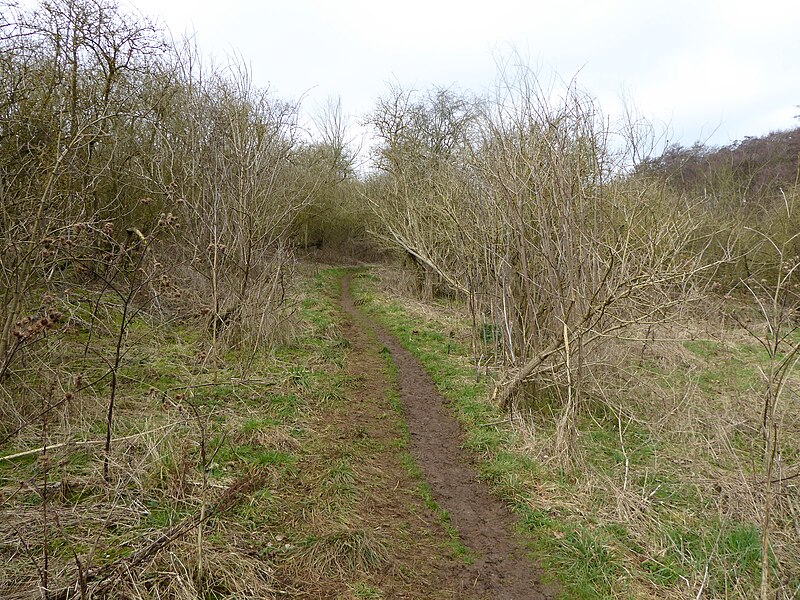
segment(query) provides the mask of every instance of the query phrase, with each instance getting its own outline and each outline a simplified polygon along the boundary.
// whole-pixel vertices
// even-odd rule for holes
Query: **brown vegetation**
[[[0,0],[0,438],[3,505],[34,524],[8,520],[16,587],[56,597],[70,584],[85,598],[107,586],[128,586],[143,598],[151,591],[128,572],[142,563],[192,571],[190,592],[154,577],[153,591],[177,597],[220,586],[232,594],[273,593],[273,567],[214,534],[213,519],[267,487],[249,468],[266,460],[270,477],[286,481],[298,443],[284,414],[298,408],[281,393],[310,389],[315,362],[341,352],[329,323],[317,328],[302,311],[298,255],[396,258],[402,279],[425,302],[451,302],[454,312],[467,315],[475,380],[489,375],[493,392],[485,394],[529,440],[528,453],[562,474],[579,473],[590,462],[581,433],[586,421],[611,415],[625,469],[614,509],[617,521],[659,520],[636,504],[654,505],[645,483],[633,494],[626,431],[639,426],[696,466],[702,508],[758,533],[758,561],[748,560],[731,593],[789,598],[796,590],[798,431],[791,418],[796,411],[800,312],[799,129],[716,148],[674,146],[650,159],[641,127],[629,121],[615,126],[575,83],[547,86],[527,66],[505,66],[492,93],[481,96],[442,87],[419,92],[393,85],[365,119],[376,135],[370,172],[359,173],[343,110],[334,100],[318,114],[313,138],[302,124],[300,107],[256,86],[241,62],[209,67],[191,42],[171,40],[148,19],[124,13],[112,0],[59,0],[28,9]],[[287,561],[302,570],[321,563],[336,578],[349,568],[328,553],[331,547],[352,549],[358,574],[386,564],[387,544],[368,531],[331,524]],[[695,394],[701,384],[677,373],[724,351],[748,354],[743,370],[756,374],[734,394]],[[131,551],[129,536],[157,511],[136,507],[141,493],[170,513],[149,544]],[[256,420],[261,409],[249,405],[260,386],[269,387],[277,426],[249,428],[239,411]],[[302,357],[275,358],[312,330],[323,346]],[[227,570],[215,584],[208,569],[240,559],[242,579]],[[685,586],[698,598],[713,585],[704,577]],[[185,553],[175,563],[158,553],[168,542]],[[216,461],[225,451],[233,455],[229,474]],[[615,474],[599,486],[609,492],[620,486]],[[114,527],[120,531],[107,548],[100,538]],[[735,389],[738,374],[725,374]]]
[[[624,123],[618,130],[611,129],[590,97],[571,84],[556,90],[544,87],[533,72],[524,67],[504,71],[492,97],[476,98],[441,88],[425,94],[392,87],[369,118],[379,136],[378,171],[367,194],[383,224],[377,234],[397,248],[417,275],[422,296],[463,300],[471,317],[476,377],[483,367],[497,369],[494,401],[508,412],[546,406],[555,427],[547,440],[547,454],[568,470],[583,465],[578,425],[599,406],[636,419],[638,399],[626,407],[614,393],[632,368],[631,347],[643,356],[670,324],[686,327],[711,299],[730,301],[719,308],[729,319],[741,323],[767,352],[762,385],[752,390],[754,402],[762,396],[761,451],[750,457],[756,462],[748,476],[762,481],[752,489],[761,531],[761,595],[765,598],[775,592],[774,572],[787,598],[793,585],[786,556],[769,542],[772,505],[781,481],[771,474],[775,464],[793,461],[793,432],[780,433],[791,410],[776,395],[788,394],[786,382],[796,370],[798,347],[798,194],[796,160],[790,146],[793,133],[775,134],[761,143],[751,140],[708,157],[704,172],[716,181],[725,176],[721,156],[727,151],[734,162],[755,148],[766,155],[763,165],[749,173],[747,199],[717,186],[714,194],[700,193],[694,185],[675,186],[682,174],[693,178],[691,166],[674,160],[674,147],[658,159],[636,163],[647,142],[630,134],[641,129]],[[770,552],[782,555],[777,572],[769,563]],[[791,510],[784,506],[781,528],[791,521]],[[730,180],[740,182],[743,171],[738,166]],[[758,212],[744,205],[757,197]]]

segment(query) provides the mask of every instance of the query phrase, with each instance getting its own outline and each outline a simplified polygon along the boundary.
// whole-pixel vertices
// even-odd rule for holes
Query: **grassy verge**
[[[564,598],[626,598],[669,597],[750,598],[756,593],[760,576],[760,534],[757,525],[758,491],[743,481],[752,480],[758,465],[750,465],[756,432],[747,429],[739,410],[759,386],[758,369],[763,358],[750,343],[685,342],[684,349],[692,368],[665,366],[661,360],[644,359],[630,367],[642,383],[642,396],[652,388],[664,388],[677,399],[672,406],[658,406],[658,419],[644,407],[627,405],[616,410],[614,401],[596,402],[582,416],[579,429],[580,467],[565,470],[547,454],[554,431],[552,408],[546,400],[533,407],[527,418],[510,425],[487,400],[489,380],[476,381],[466,337],[457,333],[468,329],[452,311],[425,307],[384,291],[376,275],[363,275],[353,286],[359,302],[421,360],[466,430],[466,445],[475,455],[480,475],[517,513],[520,531],[525,534],[536,557],[564,583]],[[773,557],[772,565],[787,598],[797,587],[794,552],[782,547],[780,557]],[[780,545],[798,546],[789,521],[774,534]],[[630,402],[631,391],[622,391],[619,402]],[[795,454],[789,443],[786,456]]]
[[[118,373],[108,482],[102,472],[106,410],[111,387],[102,362],[85,359],[88,336],[86,315],[76,314],[46,340],[47,353],[39,353],[41,369],[22,368],[2,384],[7,398],[35,395],[48,414],[25,425],[0,446],[0,583],[0,595],[33,594],[42,584],[56,590],[78,581],[78,573],[123,561],[179,524],[208,513],[211,517],[174,539],[167,551],[155,553],[137,569],[113,576],[108,594],[139,598],[160,597],[190,598],[261,597],[319,589],[372,589],[361,580],[386,560],[386,540],[361,521],[357,508],[361,477],[356,462],[362,450],[359,439],[333,442],[328,436],[330,417],[346,410],[348,393],[359,384],[343,370],[349,342],[340,336],[335,298],[336,272],[309,278],[299,310],[297,334],[291,343],[257,355],[232,350],[212,360],[205,357],[204,335],[191,320],[155,323],[142,314],[129,324],[125,356]],[[108,356],[113,351],[114,337],[96,332],[89,343],[91,354]],[[247,483],[244,496],[231,495],[230,488]],[[92,382],[77,392],[75,381]],[[33,450],[20,458],[2,458]]]

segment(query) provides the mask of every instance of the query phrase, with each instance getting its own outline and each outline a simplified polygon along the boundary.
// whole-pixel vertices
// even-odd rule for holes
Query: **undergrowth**
[[[338,330],[339,312],[334,303],[337,272],[325,272],[307,279],[296,336],[288,343],[255,356],[231,350],[212,360],[205,357],[197,324],[189,320],[156,323],[143,312],[130,322],[128,347],[119,372],[108,481],[103,478],[102,468],[108,382],[97,364],[84,359],[87,320],[78,315],[49,337],[44,373],[25,364],[3,383],[4,401],[14,401],[35,388],[53,408],[42,418],[17,425],[6,420],[0,455],[0,597],[25,598],[67,589],[130,598],[184,598],[269,597],[336,589],[373,589],[365,577],[385,566],[387,541],[356,510],[362,478],[350,458],[358,456],[357,441],[338,445],[326,437],[325,418],[344,409],[351,389],[358,384],[342,370],[349,346]],[[114,338],[95,331],[91,352],[109,352]],[[156,540],[184,527],[161,551]],[[74,392],[77,377],[92,384]],[[144,551],[146,559],[132,563]]]
[[[726,342],[699,339],[683,342],[686,363],[677,368],[657,356],[644,355],[629,365],[640,383],[619,390],[619,398],[592,402],[580,419],[578,437],[580,464],[567,469],[551,455],[554,420],[546,395],[511,421],[488,401],[493,380],[484,373],[476,380],[467,334],[468,323],[451,304],[424,305],[395,293],[397,287],[382,281],[375,270],[354,280],[353,291],[358,301],[422,362],[466,430],[466,444],[476,457],[480,476],[511,505],[536,557],[562,581],[564,598],[751,598],[757,593],[760,576],[760,539],[756,508],[758,496],[751,450],[759,432],[750,424],[758,415],[740,408],[760,390],[759,371],[766,359],[753,344],[733,336]],[[792,525],[799,513],[796,493],[789,480],[783,499],[783,527],[770,562],[786,599],[800,592],[797,559],[800,539]],[[796,461],[796,451],[787,442],[783,460]],[[785,435],[797,435],[795,425]]]

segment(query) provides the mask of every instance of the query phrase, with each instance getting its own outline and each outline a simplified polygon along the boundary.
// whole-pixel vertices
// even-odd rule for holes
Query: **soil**
[[[346,274],[342,283],[342,308],[348,317],[343,333],[352,343],[351,364],[367,382],[366,393],[371,398],[385,398],[386,375],[382,372],[376,339],[390,351],[397,373],[397,386],[410,439],[408,448],[430,488],[433,498],[449,515],[463,545],[468,548],[472,560],[469,564],[432,547],[429,538],[445,536],[437,517],[429,510],[414,510],[419,519],[414,528],[424,527],[416,541],[418,548],[397,558],[421,575],[426,588],[419,590],[409,581],[404,593],[393,595],[390,589],[383,588],[389,597],[490,598],[494,600],[538,600],[556,598],[556,587],[541,582],[542,570],[527,556],[522,543],[513,535],[514,516],[501,500],[491,495],[487,486],[478,481],[468,453],[461,447],[463,432],[422,365],[389,334],[354,306],[349,287],[351,275]],[[373,510],[399,518],[408,510],[409,502],[419,502],[408,497],[408,488],[414,489],[407,476],[398,475],[394,464],[376,465],[375,469],[394,471],[397,482],[394,490],[386,490],[372,498]],[[361,408],[354,407],[361,415],[353,414],[354,423],[368,416]]]
[[[391,388],[385,360],[379,353],[381,347],[349,314],[341,326],[341,335],[349,341],[349,351],[345,366],[348,375],[358,382],[347,394],[348,402],[345,410],[324,420],[327,431],[320,432],[332,448],[358,448],[357,470],[363,494],[358,510],[360,520],[387,540],[390,556],[389,568],[372,573],[369,582],[386,598],[454,600],[461,597],[458,593],[458,577],[460,562],[450,554],[444,542],[446,534],[436,515],[427,508],[418,490],[419,483],[403,465],[398,454],[398,441],[404,437],[403,420],[389,406],[388,399]],[[315,589],[312,596],[336,598],[353,597],[332,585],[327,591]],[[323,456],[322,460],[333,460],[334,456]]]

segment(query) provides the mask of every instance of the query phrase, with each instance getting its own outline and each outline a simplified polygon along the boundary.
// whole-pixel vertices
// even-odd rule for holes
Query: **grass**
[[[323,424],[330,414],[346,409],[349,392],[360,383],[342,371],[350,344],[338,334],[339,312],[333,301],[341,272],[329,271],[308,278],[301,306],[299,333],[287,345],[256,355],[246,380],[242,381],[243,364],[251,358],[246,352],[226,351],[223,358],[202,364],[203,334],[190,322],[157,324],[141,318],[131,324],[131,342],[120,368],[111,462],[112,485],[101,480],[102,445],[65,446],[51,451],[47,464],[34,455],[0,463],[0,496],[4,513],[0,533],[0,596],[36,589],[38,578],[34,564],[43,569],[44,547],[48,548],[49,583],[54,590],[75,580],[73,551],[96,567],[125,556],[218,497],[231,482],[254,473],[264,475],[263,485],[223,514],[175,544],[142,571],[116,581],[112,595],[142,597],[138,581],[147,581],[147,597],[269,597],[275,589],[303,589],[313,579],[323,589],[361,589],[362,597],[374,597],[365,574],[384,568],[389,542],[358,523],[361,477],[355,460],[365,442],[359,438],[338,447]],[[72,440],[103,440],[105,432],[104,415],[109,389],[106,378],[75,395],[75,402],[55,412],[47,424],[49,444]],[[48,355],[39,358],[62,364],[55,383],[65,388],[78,372],[84,381],[101,376],[103,368],[82,356],[88,332],[74,324],[49,341]],[[41,425],[35,424],[0,446],[0,457],[41,446]],[[47,539],[45,535],[42,495],[20,482],[41,482],[46,470],[49,482],[63,482],[66,494],[49,494]],[[40,389],[47,385],[29,368],[3,387],[9,394]],[[92,338],[93,354],[109,354],[114,340],[98,333]],[[206,465],[200,461],[200,441],[205,440]],[[173,581],[162,573],[179,573]]]
[[[366,600],[379,600],[384,597],[379,590],[366,584],[358,582],[351,587],[351,592],[355,598]]]
[[[487,400],[490,381],[483,377],[476,383],[467,340],[468,323],[452,307],[424,305],[382,289],[379,276],[360,277],[353,286],[357,301],[422,362],[466,430],[466,447],[475,454],[480,476],[512,506],[536,556],[563,583],[563,598],[695,597],[700,591],[708,598],[752,598],[760,579],[760,537],[752,495],[757,493],[746,480],[758,431],[746,428],[747,418],[757,419],[758,408],[746,403],[748,416],[735,412],[762,389],[759,370],[766,364],[766,354],[746,338],[733,336],[732,341],[690,340],[683,343],[691,367],[675,369],[647,359],[632,367],[642,399],[621,388],[618,402],[590,402],[578,425],[579,467],[565,470],[549,453],[554,430],[552,409],[559,397],[529,407],[533,413],[513,428],[502,422],[504,418]],[[774,576],[784,581],[784,597],[791,597],[791,573],[797,564],[794,553],[784,548],[782,558],[773,560]],[[650,394],[657,398],[675,397],[674,418],[665,421],[663,400],[652,410]],[[776,536],[796,549],[799,545],[789,528]],[[791,444],[785,444],[787,458],[792,456]],[[627,403],[622,411],[613,405]]]
[[[40,447],[45,425],[49,444],[72,443],[49,450],[47,460],[36,454],[0,463],[0,540],[0,597],[36,589],[47,548],[51,588],[74,581],[74,553],[98,567],[128,555],[183,519],[212,504],[232,482],[258,473],[261,484],[243,500],[178,541],[140,571],[117,581],[111,593],[123,597],[221,598],[323,593],[362,598],[392,597],[393,552],[417,553],[411,529],[369,513],[368,497],[387,488],[377,461],[388,454],[400,460],[399,472],[409,476],[419,510],[431,510],[441,531],[434,536],[446,555],[470,562],[446,513],[435,503],[410,453],[398,394],[390,389],[379,417],[394,434],[378,436],[370,426],[352,419],[352,397],[368,381],[344,370],[353,347],[343,336],[336,299],[343,270],[329,269],[307,277],[295,336],[288,343],[256,356],[243,382],[247,353],[233,350],[203,364],[204,334],[194,322],[136,320],[120,372],[111,459],[111,485],[102,480],[103,443],[110,382],[94,355],[112,352],[113,339],[95,334],[89,359],[82,358],[89,333],[76,323],[49,337],[2,386],[18,414],[5,413],[4,427],[71,392],[72,398],[1,445],[0,457]],[[751,483],[760,471],[751,461],[758,448],[759,370],[766,364],[764,353],[747,338],[685,340],[682,368],[671,368],[650,354],[632,368],[639,391],[660,390],[649,413],[621,388],[618,402],[593,402],[580,419],[581,468],[563,469],[548,453],[558,389],[531,406],[529,418],[509,426],[487,399],[490,380],[477,380],[469,355],[467,328],[454,305],[427,306],[401,299],[387,300],[379,278],[365,272],[354,282],[359,301],[421,359],[466,430],[465,445],[475,455],[480,477],[512,506],[532,552],[564,581],[564,598],[694,597],[700,589],[709,598],[751,598],[760,574],[760,542]],[[789,597],[800,588],[796,558],[800,553],[787,512],[778,512],[781,522],[771,563]],[[782,457],[789,475],[798,452],[788,441]],[[387,349],[382,349],[387,379],[396,378]],[[698,395],[689,402],[666,402],[694,389]],[[42,486],[48,481],[46,538]],[[397,578],[413,583],[418,574],[403,570]],[[77,392],[77,377],[92,384]],[[206,465],[201,462],[201,441],[205,441]]]
[[[316,537],[312,537],[302,541],[301,548],[293,558],[294,567],[301,573],[333,578],[356,575],[377,570],[387,564],[389,556],[386,542],[369,529],[341,528]]]

